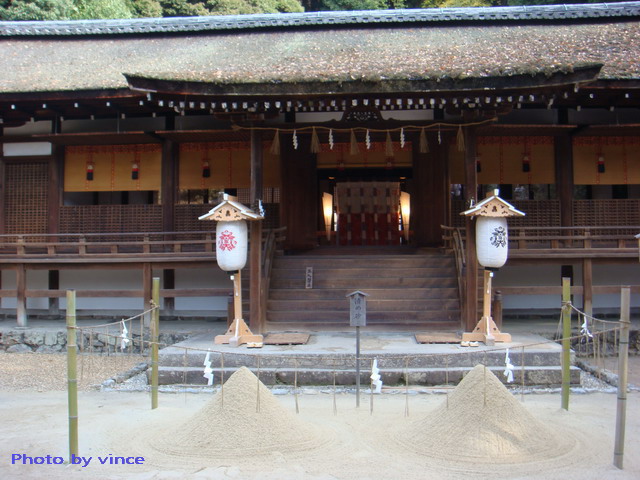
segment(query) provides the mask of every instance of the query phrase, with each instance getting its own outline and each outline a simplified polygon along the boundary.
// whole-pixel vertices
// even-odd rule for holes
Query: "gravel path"
[[[50,391],[67,390],[67,364],[66,354],[7,353],[0,352],[0,390],[29,390],[41,392]],[[138,355],[119,355],[83,354],[78,356],[77,368],[78,384],[78,390],[83,391],[99,389],[102,382],[129,370],[141,362],[145,362],[146,358]]]

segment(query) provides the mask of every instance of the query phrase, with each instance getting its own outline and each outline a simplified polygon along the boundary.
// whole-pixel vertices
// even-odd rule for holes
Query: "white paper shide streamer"
[[[203,365],[205,366],[204,370],[203,377],[207,379],[208,381],[207,385],[210,386],[213,384],[213,380],[214,378],[213,373],[213,369],[211,368],[210,353],[211,352],[207,352]]]
[[[505,369],[503,373],[503,374],[507,379],[507,383],[512,383],[514,380],[513,372],[514,370],[514,365],[511,363],[509,355],[509,349],[506,350],[505,359]]]
[[[379,373],[379,369],[377,365],[377,358],[375,358],[372,365],[372,373],[370,377],[372,381],[372,384],[375,388],[372,393],[381,393],[382,383],[381,376]]]
[[[122,331],[120,336],[121,338],[121,343],[120,347],[123,352],[128,344],[129,344],[130,340],[128,337],[128,330],[126,326],[126,324],[124,320],[122,320],[121,323],[122,327]]]
[[[581,332],[580,330],[581,335],[585,336],[589,338],[593,338],[593,336],[590,331],[588,327],[588,320],[587,316],[583,316],[583,322],[581,325]]]

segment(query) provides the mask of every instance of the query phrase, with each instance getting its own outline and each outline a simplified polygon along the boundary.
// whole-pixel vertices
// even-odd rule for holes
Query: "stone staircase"
[[[456,331],[460,328],[460,309],[454,260],[451,255],[434,250],[406,255],[371,254],[359,255],[309,255],[275,256],[267,309],[267,330],[330,328],[349,327],[349,301],[345,296],[357,289],[367,293],[367,326],[412,327],[419,329]]]

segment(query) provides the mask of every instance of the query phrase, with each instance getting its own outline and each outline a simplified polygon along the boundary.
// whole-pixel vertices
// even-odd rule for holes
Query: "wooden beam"
[[[16,273],[16,304],[17,325],[21,327],[27,327],[27,305],[26,288],[27,282],[25,265],[22,264],[17,266]]]
[[[144,263],[142,270],[142,279],[143,301],[144,308],[147,309],[152,299],[152,263]],[[144,319],[145,327],[149,328],[150,320],[150,315],[145,315]]]
[[[466,291],[466,297],[464,300],[464,322],[463,326],[464,330],[469,332],[473,330],[478,320],[477,316],[478,310],[478,266],[475,236],[475,224],[470,217],[465,217],[466,241],[465,247],[466,265],[465,271]],[[466,127],[463,129],[465,146],[464,158],[465,186],[464,190],[466,206],[470,205],[470,202],[478,203],[477,193],[476,140],[477,140],[475,127]]]
[[[250,257],[249,261],[250,265],[249,316],[249,324],[251,331],[257,334],[261,333],[263,325],[263,311],[267,309],[262,303],[262,221],[250,222]],[[258,207],[258,203],[262,200],[263,190],[263,153],[262,132],[258,130],[251,130],[250,155],[250,202],[255,211]]]
[[[49,290],[58,290],[60,287],[60,279],[59,270],[48,270],[48,286]],[[59,299],[56,297],[49,297],[49,315],[59,315]],[[28,297],[28,291],[27,294]]]
[[[317,181],[316,155],[310,152],[310,135],[298,136],[298,149],[293,148],[292,134],[280,134],[282,187],[281,193],[280,214],[282,225],[287,227],[285,249],[302,251],[314,248],[317,244],[316,232],[318,227],[319,199]]]
[[[175,269],[163,269],[163,286],[165,292],[169,291],[173,291],[175,288]],[[164,307],[169,315],[175,308],[175,300],[173,295],[169,296],[163,294],[161,295],[164,300]]]
[[[573,147],[571,135],[560,136],[554,137],[555,182],[558,190],[557,194],[560,201],[560,226],[567,227],[573,226],[573,191],[574,187],[573,156]],[[559,114],[559,123],[567,123],[567,117],[566,109],[560,109]]]
[[[412,244],[416,246],[425,246],[436,247],[442,245],[442,237],[441,224],[448,224],[448,206],[449,189],[447,185],[448,181],[448,167],[446,141],[442,144],[438,142],[436,134],[430,134],[428,138],[430,153],[421,153],[419,147],[419,141],[416,137],[413,143],[412,153],[413,161],[413,187],[411,192],[411,229],[413,233]]]
[[[592,265],[593,263],[591,259],[585,258],[583,261],[582,277],[583,289],[583,311],[589,315],[592,315],[593,311],[593,270]]]
[[[161,187],[162,219],[163,231],[167,232],[171,232],[175,231],[175,223],[174,212],[176,201],[176,197],[179,179],[178,178],[178,147],[176,143],[171,140],[165,140],[162,145],[162,151],[161,170],[162,174]]]

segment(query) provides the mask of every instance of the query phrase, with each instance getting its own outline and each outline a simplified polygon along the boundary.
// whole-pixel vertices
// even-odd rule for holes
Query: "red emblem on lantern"
[[[238,243],[232,232],[228,230],[221,231],[218,241],[218,245],[221,250],[226,250],[230,251],[234,249]]]

